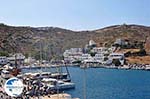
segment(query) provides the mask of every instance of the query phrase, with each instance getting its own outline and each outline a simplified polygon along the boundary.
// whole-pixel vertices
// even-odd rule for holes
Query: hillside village
[[[123,39],[116,39],[116,40],[112,45],[111,47],[98,47],[96,43],[92,40],[89,41],[89,44],[85,45],[85,47],[83,48],[72,48],[68,50],[65,51],[63,55],[64,55],[64,60],[68,61],[69,62],[80,62],[78,61],[87,62],[99,62],[101,64],[105,64],[109,65],[107,63],[110,57],[115,59],[119,59],[119,60],[123,58],[124,62],[123,61],[122,65],[127,64],[150,64],[149,61],[149,55],[146,51],[144,47],[145,46],[145,42],[137,42],[139,41],[130,42],[129,40]],[[143,61],[146,56],[147,59],[144,61]],[[139,59],[136,57],[140,57]],[[116,58],[115,56],[116,54]],[[114,57],[111,57],[112,56]]]
[[[127,24],[112,26],[108,27],[97,30],[89,31],[75,31],[67,30],[59,28],[51,27],[40,27],[36,28],[28,27],[18,27],[8,26],[4,24],[0,24],[0,56],[4,59],[10,59],[7,57],[11,57],[13,56],[17,53],[21,53],[24,57],[35,60],[41,60],[41,58],[44,60],[48,61],[55,60],[60,60],[64,59],[68,64],[73,63],[85,61],[85,63],[88,59],[88,58],[92,60],[98,62],[101,64],[106,64],[108,61],[111,54],[121,53],[125,60],[123,64],[150,64],[150,28],[145,26],[135,25],[125,25]]]
[[[65,63],[65,64],[72,65],[77,66],[75,65],[82,67],[79,65],[86,65],[84,64],[94,67],[102,67],[109,66],[112,68],[111,66],[118,66],[122,68],[122,67],[127,66],[126,68],[133,68],[132,65],[136,65],[134,67],[136,69],[144,69],[146,68],[146,64],[149,68],[150,60],[150,55],[146,51],[144,45],[145,47],[145,42],[141,42],[137,41],[131,42],[129,40],[125,39],[116,39],[116,41],[109,47],[104,46],[102,47],[97,45],[97,44],[94,40],[90,40],[83,48],[72,48],[68,49],[63,52],[63,61],[62,61],[58,59],[53,59],[50,61],[42,59],[44,60],[40,61],[42,60],[36,60],[35,58],[31,57],[26,57],[21,53],[10,54],[9,57],[3,56],[0,57],[0,64],[3,65],[9,64],[14,65],[22,65],[34,64],[39,65],[41,61],[43,65],[44,64],[50,65],[54,64],[59,64],[61,65]],[[131,66],[132,67],[129,67],[130,64]]]
[[[16,77],[21,78],[28,88],[25,88],[24,92],[25,96],[29,95],[29,97],[38,96],[40,92],[42,96],[44,95],[46,96],[50,94],[56,94],[60,90],[64,91],[71,89],[75,89],[75,83],[71,81],[71,78],[68,69],[71,66],[83,68],[84,72],[86,68],[99,68],[118,69],[122,69],[129,70],[127,69],[144,70],[150,70],[150,31],[148,27],[134,26],[121,25],[121,26],[108,27],[100,30],[90,31],[84,31],[76,32],[68,30],[57,28],[42,28],[20,27],[10,27],[3,25],[0,28],[0,55],[1,87],[5,80],[11,77]],[[0,88],[2,93],[2,97],[7,97],[4,90]],[[61,68],[66,69],[66,72],[63,72]],[[49,87],[49,82],[51,83]]]

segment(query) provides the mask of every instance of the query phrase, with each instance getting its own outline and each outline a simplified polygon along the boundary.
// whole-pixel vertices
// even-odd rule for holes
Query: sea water
[[[150,99],[150,71],[136,70],[125,70],[111,69],[99,68],[95,68],[81,69],[77,67],[69,67],[69,74],[70,72],[72,82],[74,82],[76,86],[76,88],[72,90],[64,91],[70,94],[74,97],[77,97],[81,99],[84,99],[84,96],[86,96],[86,99]],[[33,69],[35,70],[24,69],[23,72],[32,71],[37,72],[40,70]],[[41,70],[45,71],[53,71],[55,70],[48,68],[46,68]],[[65,69],[66,68],[63,68],[63,72]]]

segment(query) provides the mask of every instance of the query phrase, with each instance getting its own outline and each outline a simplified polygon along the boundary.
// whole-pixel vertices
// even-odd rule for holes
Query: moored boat
[[[65,82],[61,80],[57,80],[52,78],[43,78],[42,82],[46,85],[51,89],[56,90],[61,90],[74,89],[75,88],[75,84],[70,82]]]

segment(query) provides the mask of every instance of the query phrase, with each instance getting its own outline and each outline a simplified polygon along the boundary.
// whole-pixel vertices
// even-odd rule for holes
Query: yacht
[[[75,88],[75,84],[70,82],[64,82],[64,81],[51,78],[43,78],[42,82],[50,88],[50,89],[55,90],[61,90],[74,89]]]

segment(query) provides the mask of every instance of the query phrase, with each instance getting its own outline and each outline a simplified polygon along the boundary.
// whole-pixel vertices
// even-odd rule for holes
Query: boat
[[[46,78],[52,78],[62,80],[66,82],[70,82],[71,80],[72,79],[68,78],[68,74],[66,73],[54,73],[48,72],[44,72],[38,73],[40,72],[36,73],[33,73],[29,72],[22,75],[27,76],[28,76],[39,79]]]
[[[51,78],[62,79],[66,79],[68,75],[67,73],[52,73],[51,76]]]
[[[70,82],[64,82],[64,81],[51,78],[43,78],[42,82],[46,85],[52,90],[61,90],[74,89],[75,88],[75,84]]]
[[[127,65],[122,65],[124,66],[119,66],[118,69],[125,69],[126,70],[131,68]]]
[[[58,86],[59,91],[60,90],[73,89],[75,88],[75,84],[70,82],[58,81],[57,85],[58,83],[57,87]]]
[[[150,65],[146,65],[145,70],[146,70],[150,71]]]

